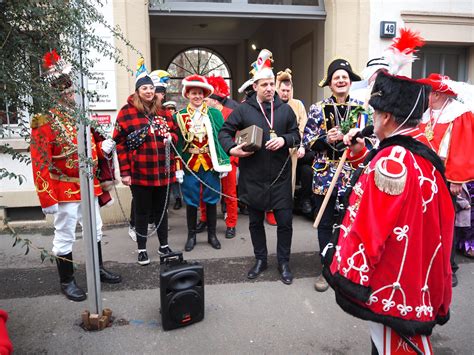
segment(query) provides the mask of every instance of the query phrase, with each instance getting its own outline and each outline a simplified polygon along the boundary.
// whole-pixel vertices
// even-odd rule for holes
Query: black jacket
[[[250,98],[241,104],[230,114],[219,133],[219,141],[223,148],[229,154],[230,149],[237,145],[234,141],[236,132],[252,125],[257,125],[263,129],[263,147],[248,157],[239,159],[239,198],[248,205],[256,209],[265,210],[292,208],[291,161],[289,157],[289,148],[299,145],[300,141],[300,136],[296,122],[296,117],[290,106],[284,103],[276,95],[274,99],[274,123],[273,128],[278,136],[285,138],[285,146],[276,151],[265,150],[264,144],[270,139],[269,134],[270,128],[256,100],[256,94],[253,94]],[[270,119],[270,103],[264,104],[269,121]],[[270,186],[275,181],[274,185]]]

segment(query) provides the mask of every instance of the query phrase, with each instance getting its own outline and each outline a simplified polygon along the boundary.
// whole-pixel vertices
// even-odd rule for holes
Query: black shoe
[[[458,284],[458,279],[455,273],[453,273],[452,276],[452,288],[456,287]]]
[[[179,198],[176,198],[175,203],[173,207],[174,210],[178,210],[182,208],[182,202],[181,198],[177,197]]]
[[[309,199],[305,199],[301,204],[301,212],[304,214],[310,214],[312,210],[312,206],[310,201]]]
[[[234,227],[227,227],[225,234],[225,238],[230,239],[234,238],[236,235],[236,228]]]
[[[199,222],[196,226],[196,233],[200,233],[204,231],[207,227],[207,222],[203,221],[199,221]]]
[[[212,235],[208,237],[208,243],[215,249],[221,249],[221,245],[219,241],[215,235]]]
[[[78,302],[84,301],[87,297],[86,293],[80,288],[76,285],[75,279],[71,280],[73,281],[67,282],[61,282],[61,290],[64,295],[69,299],[73,301]]]
[[[111,284],[116,284],[121,282],[122,280],[121,276],[107,270],[102,266],[101,265],[99,270],[100,272],[100,278],[101,282]]]
[[[148,256],[147,251],[139,251],[138,258],[138,263],[143,266],[148,265],[150,262],[150,260]]]
[[[168,245],[164,245],[166,246],[160,246],[158,250],[158,254],[160,255],[164,255],[171,254],[173,252]]]
[[[292,283],[293,279],[293,274],[292,274],[288,263],[283,263],[278,266],[278,270],[280,273],[281,277],[281,281],[285,284],[289,285]]]
[[[247,275],[248,279],[254,279],[258,277],[262,272],[266,270],[268,266],[267,261],[257,259],[253,267],[249,270]]]
[[[188,251],[192,251],[196,243],[196,237],[195,233],[190,233],[189,235],[188,233],[188,238],[185,245],[185,251],[190,252]]]
[[[249,213],[246,205],[241,205],[239,208],[239,210],[240,214],[244,215],[248,215]]]

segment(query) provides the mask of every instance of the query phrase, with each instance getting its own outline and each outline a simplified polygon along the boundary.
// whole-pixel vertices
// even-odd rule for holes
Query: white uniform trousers
[[[369,326],[372,340],[376,347],[379,355],[392,355],[415,354],[415,351],[391,328],[382,324],[369,321]],[[416,335],[412,337],[408,337],[422,352],[425,355],[432,355],[433,353],[430,337],[423,335]]]
[[[53,254],[59,256],[69,254],[72,250],[73,244],[75,240],[75,234],[77,223],[78,221],[82,225],[82,219],[81,202],[66,202],[58,204],[58,212],[54,216],[54,225],[55,229],[53,243],[53,248],[52,250]],[[102,240],[102,227],[103,225],[99,209],[98,198],[95,197],[96,228],[97,234],[97,241]]]

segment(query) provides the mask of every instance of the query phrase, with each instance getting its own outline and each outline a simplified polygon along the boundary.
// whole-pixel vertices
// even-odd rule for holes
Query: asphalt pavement
[[[288,287],[279,280],[275,255],[276,245],[276,227],[266,225],[268,247],[270,252],[269,267],[256,281],[246,279],[246,272],[254,261],[246,216],[240,215],[236,238],[224,239],[225,224],[220,213],[217,229],[223,249],[214,251],[208,243],[205,232],[198,235],[198,244],[192,252],[183,254],[187,261],[198,261],[204,266],[205,280],[205,317],[203,321],[180,329],[164,332],[161,325],[160,306],[158,242],[156,235],[149,238],[148,249],[152,263],[144,267],[137,264],[136,244],[130,240],[125,225],[106,227],[104,231],[103,249],[106,268],[123,274],[123,283],[116,285],[103,285],[101,295],[104,307],[112,309],[114,318],[113,326],[97,332],[85,332],[80,325],[80,314],[89,306],[87,301],[79,303],[70,301],[60,294],[56,267],[48,262],[41,263],[39,253],[32,248],[26,256],[21,244],[14,247],[11,235],[0,233],[0,307],[9,313],[10,318],[7,324],[16,354],[153,354],[160,353],[195,354],[227,353],[232,354],[370,354],[370,340],[367,324],[343,312],[335,303],[333,291],[318,293],[313,290],[314,277],[322,268],[315,254],[317,248],[316,233],[310,221],[300,216],[294,217],[294,235],[290,265],[295,275],[294,283]],[[436,327],[432,338],[435,354],[473,354],[474,308],[472,302],[474,287],[474,262],[459,255],[460,268],[458,272],[459,286],[454,289],[450,321],[444,326]],[[170,210],[170,247],[177,250],[183,249],[186,237],[185,210]],[[23,238],[28,238],[37,247],[51,248],[52,229],[30,230],[26,224],[18,233]],[[73,255],[79,265],[76,275],[80,286],[86,287],[82,234],[78,233]]]

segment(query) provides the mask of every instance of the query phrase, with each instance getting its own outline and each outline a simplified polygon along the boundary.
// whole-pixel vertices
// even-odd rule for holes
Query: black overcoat
[[[230,149],[237,145],[234,141],[235,133],[252,125],[257,125],[263,129],[263,147],[250,156],[239,159],[239,199],[246,204],[256,209],[268,211],[274,209],[292,208],[291,159],[289,155],[289,149],[300,144],[300,136],[296,122],[296,117],[291,107],[275,96],[274,101],[274,124],[273,128],[279,137],[284,137],[285,145],[277,151],[272,151],[265,149],[264,145],[270,138],[269,134],[270,128],[256,100],[256,93],[241,104],[230,114],[219,133],[219,141],[225,151],[229,154]],[[270,120],[270,103],[264,105],[268,119]]]

